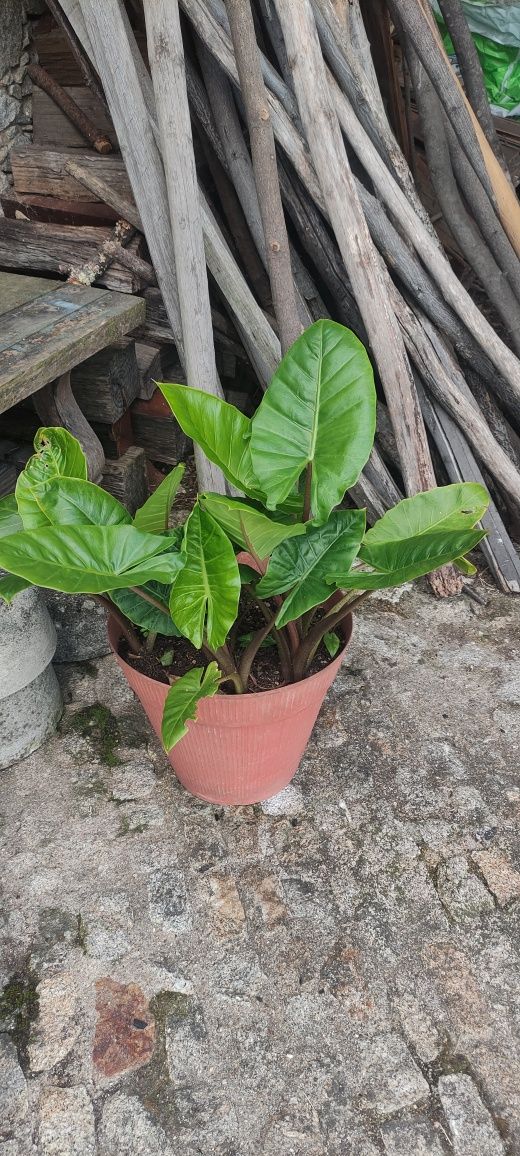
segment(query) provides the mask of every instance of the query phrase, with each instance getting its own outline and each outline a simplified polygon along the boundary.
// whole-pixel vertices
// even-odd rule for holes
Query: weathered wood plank
[[[138,395],[141,384],[141,378],[137,361],[135,343],[129,339],[126,343],[120,342],[110,346],[82,362],[72,373],[71,381],[73,393],[82,411],[90,421],[113,423],[119,419]]]
[[[48,222],[66,225],[76,225],[105,226],[114,224],[121,216],[108,205],[93,201],[76,201],[54,197],[25,193],[15,194],[11,190],[0,195],[0,202],[5,217],[11,219],[23,219],[16,215],[21,213],[27,220],[44,223]]]
[[[25,275],[0,272],[0,316],[25,304],[61,285],[59,281]],[[2,326],[2,338],[4,335],[4,330]]]
[[[50,96],[41,89],[35,86],[32,95],[33,143],[47,147],[85,149],[85,138]],[[111,119],[107,115],[103,106],[92,91],[86,86],[64,86],[65,90],[73,99],[81,111],[85,113],[99,130],[100,135],[105,134],[114,146],[117,146],[117,139]]]
[[[105,466],[101,485],[109,492],[126,506],[133,515],[138,507],[142,505],[148,496],[148,490],[145,452],[142,448],[133,445],[117,460],[105,462]]]
[[[94,201],[99,199],[66,172],[65,167],[68,160],[75,160],[115,187],[125,197],[131,197],[131,187],[121,155],[112,155],[102,156],[96,153],[76,148],[70,149],[60,149],[46,148],[29,142],[17,145],[11,152],[11,160],[15,192],[20,193],[28,192],[68,199]]]
[[[0,222],[0,267],[7,269],[30,269],[40,272],[61,273],[66,276],[70,271],[95,259],[104,242],[111,238],[111,229],[92,226],[75,226],[13,220],[2,218]],[[131,293],[140,289],[140,278],[118,261],[114,261],[99,277],[99,284],[117,291]],[[140,238],[134,238],[127,247],[137,254],[141,244]]]
[[[85,359],[119,338],[138,325],[144,318],[145,305],[142,299],[79,286],[64,285],[57,291],[64,302],[84,301],[82,308],[73,311],[54,324],[43,340],[41,332],[29,334],[0,353],[0,413],[19,401],[31,395],[38,389],[75,366]]]

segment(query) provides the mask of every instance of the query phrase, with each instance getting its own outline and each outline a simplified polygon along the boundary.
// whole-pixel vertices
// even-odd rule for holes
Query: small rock
[[[469,1075],[446,1075],[439,1079],[439,1093],[450,1131],[455,1156],[504,1156],[504,1150],[500,1137],[489,1112],[480,1099],[477,1089]]]
[[[364,1063],[361,1072],[361,1088],[360,1103],[366,1109],[375,1111],[379,1116],[385,1117],[405,1108],[424,1103],[429,1097],[430,1089],[401,1038],[396,1035],[387,1034],[372,1040],[366,1050]]]
[[[94,1156],[96,1149],[94,1115],[91,1101],[85,1089],[79,1086],[70,1088],[50,1087],[44,1091],[40,1104],[39,1145],[41,1156]]]
[[[20,106],[19,102],[15,97],[11,96],[5,91],[0,90],[0,129],[6,128],[12,124],[15,120],[20,111]]]
[[[446,862],[441,864],[438,869],[437,882],[437,888],[440,899],[451,917],[458,922],[474,921],[487,912],[494,911],[493,899],[484,885],[469,869],[467,861],[464,856],[454,856]]]
[[[18,1060],[16,1048],[8,1036],[0,1036],[0,1135],[15,1131],[28,1110],[28,1098],[26,1081]]]
[[[108,977],[96,982],[96,1005],[97,1017],[93,1049],[94,1064],[104,1077],[112,1077],[138,1068],[149,1061],[153,1053],[155,1041],[155,1021],[141,988],[134,984],[121,984]]]
[[[273,876],[267,876],[254,883],[254,894],[260,908],[263,920],[269,927],[280,922],[286,917],[287,911],[279,890],[277,879]]]
[[[152,761],[144,756],[139,759],[126,764],[113,770],[111,782],[111,793],[113,798],[119,802],[139,800],[149,797],[154,790],[157,784]]]
[[[192,918],[188,903],[183,872],[172,868],[159,868],[151,874],[148,886],[150,917],[152,922],[160,926],[166,931],[181,932],[189,930],[192,924]]]
[[[515,899],[520,899],[520,873],[514,869],[508,861],[497,852],[486,850],[473,853],[472,858],[484,877],[487,885],[498,903],[499,907],[503,907]]]
[[[208,879],[209,888],[211,892],[209,902],[215,914],[215,923],[217,932],[220,938],[227,938],[238,934],[242,931],[245,920],[245,913],[238,892],[235,881],[229,876],[212,875]]]
[[[23,27],[20,0],[3,0],[2,9],[2,34],[0,42],[0,75],[3,75],[8,68],[16,66],[19,62],[22,45]]]
[[[381,1130],[381,1137],[385,1152],[390,1156],[444,1156],[445,1149],[441,1142],[438,1130],[428,1122],[396,1120],[385,1124]]]
[[[38,987],[39,1005],[39,1014],[33,1038],[29,1045],[29,1065],[32,1072],[49,1071],[68,1055],[80,1035],[82,1028],[78,1014],[78,1003],[74,978],[71,973],[65,972],[41,981]]]

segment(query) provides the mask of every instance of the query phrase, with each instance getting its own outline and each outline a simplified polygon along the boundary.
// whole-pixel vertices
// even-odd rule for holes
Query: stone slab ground
[[[463,598],[441,604],[421,589],[373,599],[357,622],[349,658],[329,695],[295,784],[275,799],[255,807],[220,809],[190,798],[180,787],[111,659],[61,669],[67,709],[59,735],[37,754],[2,775],[2,964],[0,1008],[0,1156],[368,1156],[513,1156],[520,1151],[519,819],[520,605],[491,591],[486,607]]]

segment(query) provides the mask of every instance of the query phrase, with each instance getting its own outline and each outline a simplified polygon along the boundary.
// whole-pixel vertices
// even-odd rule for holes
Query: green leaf
[[[165,667],[170,666],[173,661],[174,655],[173,648],[164,652],[160,658],[160,664]]]
[[[466,558],[462,557],[454,559],[454,564],[464,575],[469,576],[474,576],[477,572],[477,567]]]
[[[201,447],[208,459],[221,468],[228,481],[252,498],[263,500],[260,486],[253,472],[250,448],[251,421],[235,407],[214,396],[197,389],[177,384],[157,383],[184,433]]]
[[[350,330],[330,320],[320,320],[308,328],[296,341],[283,358],[252,420],[251,439],[252,464],[259,484],[267,496],[267,507],[273,510],[288,496],[308,464],[312,466],[311,509],[315,521],[324,522],[332,509],[340,502],[347,488],[354,484],[372,449],[375,429],[376,397],[371,364],[363,345]]]
[[[401,542],[407,539],[431,532],[454,531],[473,528],[485,512],[489,503],[489,496],[484,487],[477,483],[456,483],[451,485],[436,488],[403,500],[383,515],[365,535],[364,548],[375,543]]]
[[[328,653],[331,658],[334,658],[338,652],[341,644],[338,635],[334,632],[326,632],[323,637],[323,642]]]
[[[17,503],[15,493],[0,499],[0,537],[11,535],[23,529],[23,523],[18,513]]]
[[[365,529],[365,510],[339,510],[332,513],[327,523],[321,527],[308,523],[305,536],[291,539],[282,543],[273,553],[266,574],[256,586],[256,594],[262,598],[289,591],[276,619],[276,626],[281,627],[325,601],[337,585],[335,578],[336,573],[347,574],[358,552]]]
[[[271,555],[274,549],[285,539],[305,533],[305,525],[301,523],[291,525],[278,523],[259,510],[240,500],[211,493],[206,493],[199,496],[200,507],[207,511],[219,524],[234,542],[243,549],[249,550],[259,558],[263,559]]]
[[[152,581],[138,587],[163,603],[164,608],[163,612],[132,590],[127,588],[111,591],[111,599],[120,610],[137,626],[146,631],[158,633],[167,637],[181,635],[179,631],[172,620],[169,608],[169,602],[171,586]]]
[[[43,534],[39,530],[24,531],[12,536],[0,539],[0,567],[34,584],[68,593],[100,593],[123,587],[145,585],[150,579],[169,584],[183,564],[180,555],[172,551],[168,541],[159,537],[145,534],[128,525],[102,527],[73,525],[61,528],[48,526]]]
[[[0,599],[9,604],[17,594],[31,586],[32,583],[13,575],[7,574],[0,577]]]
[[[485,532],[472,529],[486,511],[489,499],[486,489],[477,483],[458,483],[444,487],[440,487],[403,500],[381,518],[366,534],[359,552],[359,559],[377,572],[354,572],[341,582],[345,588],[368,589],[384,588],[400,584],[426,574],[449,562],[457,561],[483,538]],[[462,566],[471,565],[463,560]]]
[[[167,530],[169,517],[174,500],[186,467],[181,463],[170,472],[144,504],[136,513],[133,522],[134,526],[143,532],[160,534]]]
[[[165,749],[168,753],[173,747],[187,732],[187,720],[195,720],[197,716],[197,704],[202,698],[214,696],[219,688],[220,672],[216,662],[211,662],[206,669],[199,667],[191,670],[175,681],[168,692],[165,704],[162,723],[162,738]]]
[[[104,526],[129,524],[133,521],[127,509],[113,496],[92,482],[64,477],[55,480],[37,489],[36,494],[38,506],[51,525],[91,525]]]
[[[429,573],[450,562],[457,560],[466,553],[474,548],[485,535],[485,531],[473,530],[464,530],[439,533],[423,534],[399,543],[371,543],[369,550],[362,546],[359,552],[359,558],[373,567],[370,571],[356,570],[338,580],[339,584],[346,589],[374,590],[397,586]]]
[[[25,530],[37,529],[50,524],[50,520],[41,507],[39,500],[42,489],[55,479],[67,477],[87,480],[87,466],[85,456],[78,441],[67,430],[57,427],[42,427],[36,433],[34,443],[36,453],[30,458],[18,479],[15,492],[18,508]]]
[[[236,618],[240,593],[240,575],[233,548],[227,536],[214,519],[197,504],[186,522],[183,549],[186,560],[184,567],[174,580],[170,600],[170,612],[178,627],[198,650],[206,637],[212,649],[217,649],[224,644],[229,630]]]

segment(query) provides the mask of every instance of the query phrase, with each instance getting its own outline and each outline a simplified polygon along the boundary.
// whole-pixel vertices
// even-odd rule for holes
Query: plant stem
[[[239,666],[239,674],[243,683],[246,687],[254,660],[263,642],[270,632],[273,626],[276,615],[273,615],[265,625],[255,632],[251,641],[243,653]]]
[[[130,590],[166,615],[169,616],[169,608],[158,599],[143,589],[138,587],[130,587]]]
[[[108,614],[114,618],[128,643],[132,653],[139,654],[142,648],[142,645],[130,622],[126,617],[111,600],[103,595],[98,594],[90,595],[105,608]]]
[[[295,681],[301,681],[324,634],[339,625],[347,613],[357,608],[369,595],[372,591],[364,591],[359,595],[353,598],[348,594],[338,602],[332,610],[319,621],[312,626],[294,658],[294,673]]]
[[[149,654],[153,651],[157,637],[157,632],[153,631],[149,631],[146,637],[145,644],[145,651]]]
[[[312,463],[310,462],[306,466],[304,499],[303,520],[305,522],[309,521],[311,514],[311,496],[312,474]]]
[[[242,694],[246,691],[242,680],[238,672],[235,672],[224,675],[220,680],[220,686],[224,683],[229,681],[233,683],[237,694]]]

